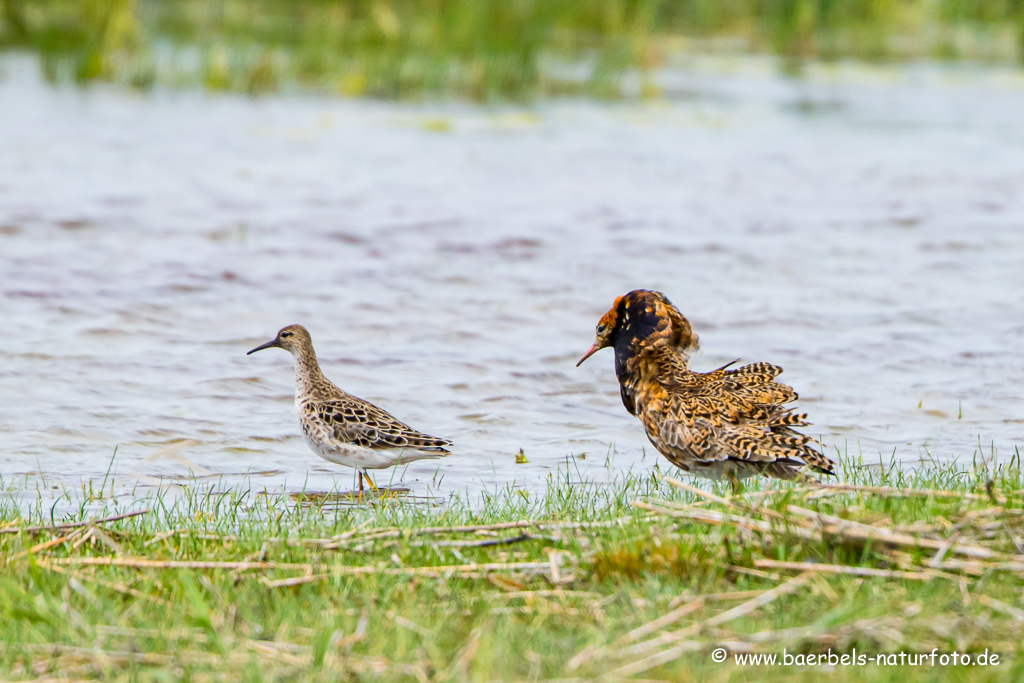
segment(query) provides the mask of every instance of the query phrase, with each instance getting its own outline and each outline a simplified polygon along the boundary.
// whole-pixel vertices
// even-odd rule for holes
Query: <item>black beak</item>
[[[250,355],[258,351],[269,348],[282,348],[277,338],[261,345],[249,351],[248,351],[246,355]]]

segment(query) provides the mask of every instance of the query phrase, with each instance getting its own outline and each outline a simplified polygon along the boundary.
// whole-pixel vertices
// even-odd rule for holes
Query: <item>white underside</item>
[[[420,460],[438,458],[447,454],[434,452],[425,452],[407,448],[401,449],[371,449],[350,444],[324,443],[317,443],[304,435],[304,439],[311,450],[322,458],[335,464],[362,470],[387,468],[404,463]]]

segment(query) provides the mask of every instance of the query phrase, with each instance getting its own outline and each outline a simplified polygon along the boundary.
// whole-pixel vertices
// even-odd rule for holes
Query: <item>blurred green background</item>
[[[900,61],[926,59],[1020,63],[1024,58],[1024,0],[218,0],[0,0],[0,48],[39,54],[47,78],[55,82],[105,80],[141,88],[195,86],[255,94],[283,90],[303,90],[344,95],[401,98],[446,95],[481,100],[523,100],[545,95],[574,94],[610,97],[658,95],[648,75],[681,54],[778,54],[781,68],[796,75],[807,60]],[[629,91],[622,86],[626,74],[638,75]]]

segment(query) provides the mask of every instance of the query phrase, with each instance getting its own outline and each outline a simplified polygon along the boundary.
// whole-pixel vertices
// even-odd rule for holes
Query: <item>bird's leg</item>
[[[739,480],[736,476],[734,472],[728,472],[728,478],[730,482],[732,490],[732,493],[735,497],[742,489],[742,485]]]
[[[363,475],[369,483],[371,490],[378,491],[378,487],[367,472],[362,472]]]
[[[358,486],[360,494],[364,491],[363,479],[363,470],[357,470],[358,476]]]

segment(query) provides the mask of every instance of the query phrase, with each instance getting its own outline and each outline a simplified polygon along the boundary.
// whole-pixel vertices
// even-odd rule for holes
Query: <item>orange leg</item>
[[[363,481],[364,477],[369,484],[371,489],[375,491],[379,489],[368,473],[362,470],[358,470],[359,480],[359,490],[361,493],[364,489]]]

